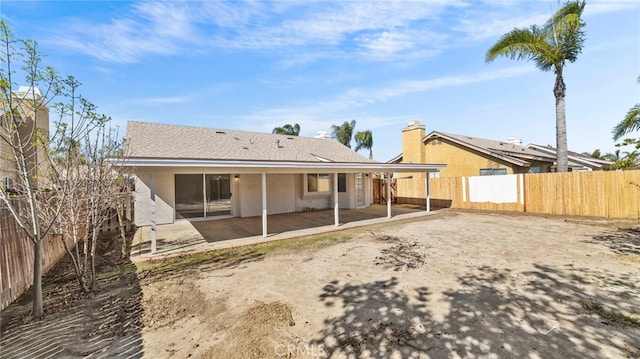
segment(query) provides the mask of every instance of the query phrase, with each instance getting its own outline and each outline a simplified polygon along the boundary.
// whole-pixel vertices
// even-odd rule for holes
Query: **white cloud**
[[[172,104],[187,103],[193,100],[193,97],[187,96],[175,96],[171,97],[159,97],[143,98],[135,101],[136,103],[148,105],[167,104]]]
[[[361,36],[355,39],[356,42],[360,43],[360,46],[372,53],[374,57],[381,58],[387,58],[396,54],[413,48],[414,44],[410,38],[404,34],[396,32],[385,31],[378,34]]]
[[[397,30],[410,28],[414,22],[434,18],[448,7],[463,5],[461,3],[428,1],[424,2],[314,2],[297,3],[223,2],[149,2],[135,3],[119,16],[98,24],[80,20],[72,20],[58,28],[51,39],[59,47],[70,49],[110,62],[128,63],[135,62],[148,55],[171,55],[180,53],[187,47],[196,49],[219,48],[241,50],[263,50],[301,48],[309,61],[340,52],[349,52],[355,43],[365,49],[370,58],[385,58],[392,54],[413,48],[425,36],[415,37],[410,33]]]
[[[485,2],[439,1],[393,1],[375,2],[363,1],[341,2],[201,2],[185,1],[177,2],[151,1],[122,5],[122,13],[103,22],[94,23],[83,20],[71,20],[55,29],[51,40],[59,48],[67,48],[108,62],[121,63],[137,62],[150,55],[178,55],[189,49],[191,53],[206,53],[219,50],[262,52],[273,58],[284,68],[303,65],[325,59],[336,59],[401,62],[435,56],[448,48],[465,46],[471,42],[499,36],[514,28],[544,23],[553,10],[534,2]],[[597,1],[587,5],[586,14],[620,11],[639,7],[633,1]]]
[[[97,24],[81,20],[72,20],[53,31],[50,41],[60,48],[67,48],[108,62],[123,63],[132,63],[147,55],[167,55],[174,54],[180,51],[184,43],[189,43],[198,41],[193,25],[190,20],[190,13],[175,3],[154,2],[150,3],[136,3],[133,8],[133,12],[127,16],[110,19],[107,23]]]
[[[470,18],[461,19],[458,25],[454,26],[453,30],[464,33],[469,38],[473,40],[492,38],[496,38],[516,28],[526,28],[535,24],[540,25],[545,23],[549,19],[549,14],[537,14],[519,17],[510,17],[506,14],[502,14],[503,18],[498,18],[499,14],[495,14],[484,19],[474,18]]]
[[[243,117],[241,121],[249,127],[258,128],[264,131],[270,131],[273,127],[280,126],[285,123],[299,123],[303,129],[326,130],[334,123],[352,119],[347,116],[358,108],[388,101],[412,94],[436,90],[442,88],[472,84],[519,76],[535,71],[533,66],[524,65],[495,71],[489,71],[471,75],[461,75],[422,80],[411,80],[401,81],[381,87],[367,88],[353,88],[332,99],[311,104],[290,107],[268,108]],[[388,125],[378,117],[368,116],[358,116],[359,119],[368,118],[367,126],[371,129]],[[407,114],[398,114],[395,118],[402,122],[407,119]]]
[[[613,12],[631,10],[636,10],[640,9],[640,3],[634,0],[603,0],[599,1],[589,1],[586,6],[584,12],[584,16],[589,16]]]

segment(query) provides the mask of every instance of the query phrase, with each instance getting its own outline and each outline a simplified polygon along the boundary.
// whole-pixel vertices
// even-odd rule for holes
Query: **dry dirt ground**
[[[101,347],[89,336],[92,346],[79,354],[66,347],[78,349],[80,338],[59,347],[58,357],[227,358],[639,358],[640,350],[640,222],[625,222],[440,210],[438,214],[420,219],[250,247],[141,265],[133,281],[128,270],[109,276],[99,297],[112,298],[100,307],[116,319],[103,327],[117,326],[110,336],[99,332],[103,325],[94,325]],[[24,339],[47,335],[35,331],[41,324],[15,319],[3,323],[1,358],[29,354],[16,349]],[[69,306],[73,313],[82,312],[87,298]],[[138,304],[119,309],[118,293],[122,296],[120,306],[136,298]],[[48,318],[43,321],[52,330],[63,325]],[[127,285],[111,290],[107,283],[119,281]]]

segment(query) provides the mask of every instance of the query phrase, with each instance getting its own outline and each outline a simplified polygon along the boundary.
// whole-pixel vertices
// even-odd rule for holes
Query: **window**
[[[344,193],[345,191],[346,193],[346,174],[344,173],[339,173],[338,176],[338,192]]]
[[[329,174],[307,174],[307,192],[311,193],[330,192],[330,178]]]
[[[541,172],[541,167],[539,166],[532,166],[534,167],[530,167],[529,173],[541,173],[542,171]]]
[[[506,175],[507,173],[507,169],[505,168],[489,168],[485,169],[480,169],[480,171],[479,175],[482,176],[501,175]]]

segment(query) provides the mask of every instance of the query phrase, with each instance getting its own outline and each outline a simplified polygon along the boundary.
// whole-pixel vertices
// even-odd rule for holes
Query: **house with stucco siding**
[[[12,103],[3,103],[0,112],[0,184],[6,190],[13,190],[16,179],[17,164],[11,146],[17,144],[17,137],[9,138],[15,135],[19,136],[20,140],[27,144],[25,148],[25,156],[28,161],[27,165],[34,168],[29,170],[41,174],[44,170],[45,156],[42,148],[33,144],[35,135],[47,137],[49,133],[49,110],[47,106],[41,103],[41,95],[39,89],[21,85],[18,90],[13,93]],[[9,115],[10,111],[14,112],[13,116]],[[17,128],[8,129],[15,125]],[[17,120],[14,125],[13,120]]]
[[[142,226],[174,223],[178,219],[201,220],[231,217],[263,216],[263,236],[267,235],[267,215],[334,208],[337,226],[339,222],[339,209],[367,208],[372,202],[372,173],[384,173],[389,179],[393,172],[437,172],[446,166],[435,164],[390,164],[373,161],[332,139],[282,135],[265,133],[130,121],[127,126],[126,138],[130,154],[122,166],[129,167],[135,177],[135,225]],[[390,202],[387,211],[391,216]]]

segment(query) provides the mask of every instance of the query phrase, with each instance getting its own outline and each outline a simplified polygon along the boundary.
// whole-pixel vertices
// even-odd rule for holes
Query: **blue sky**
[[[302,135],[312,136],[319,130],[329,131],[332,124],[356,120],[356,129],[373,131],[375,160],[386,161],[401,152],[401,129],[411,120],[420,120],[428,129],[499,140],[514,136],[528,143],[555,145],[554,73],[541,73],[532,63],[499,59],[489,64],[484,63],[485,52],[502,34],[514,28],[543,23],[558,7],[557,1],[460,0],[380,2],[357,1],[277,2],[117,1],[1,1],[1,17],[11,25],[17,37],[37,40],[46,57],[43,61],[63,74],[72,74],[82,83],[81,92],[124,131],[128,120],[155,122],[266,132],[287,123],[300,123]],[[568,144],[571,150],[582,152],[598,148],[610,153],[614,148],[610,130],[640,98],[636,80],[640,72],[640,1],[588,1],[585,13],[587,39],[578,61],[566,67]]]

